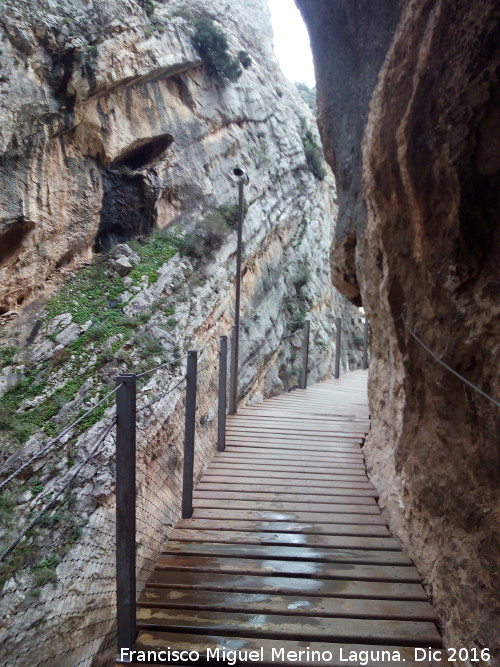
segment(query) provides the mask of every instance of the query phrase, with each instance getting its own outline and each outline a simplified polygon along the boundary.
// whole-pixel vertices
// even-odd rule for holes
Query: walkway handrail
[[[477,392],[492,403],[497,407],[500,407],[500,402],[482,390],[456,371],[439,357],[436,353],[431,350],[422,340],[408,324],[406,319],[405,310],[393,321],[396,322],[402,320],[405,328],[419,345],[435,360],[447,370],[459,379],[465,384]]]

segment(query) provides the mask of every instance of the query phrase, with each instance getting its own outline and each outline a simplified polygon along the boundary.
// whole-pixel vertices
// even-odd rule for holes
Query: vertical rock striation
[[[406,323],[443,361],[495,399],[500,400],[499,364],[500,160],[499,6],[492,0],[476,3],[418,0],[407,3],[384,3],[296,0],[310,29],[318,80],[320,125],[328,159],[339,175],[340,221],[333,246],[335,284],[355,303],[360,294],[372,327],[372,363],[370,371],[370,398],[373,426],[365,448],[370,469],[391,523],[420,568],[439,614],[442,628],[450,646],[489,648],[498,660],[499,498],[499,409],[432,359],[409,333],[400,316],[406,306]],[[463,660],[463,664],[484,664]]]

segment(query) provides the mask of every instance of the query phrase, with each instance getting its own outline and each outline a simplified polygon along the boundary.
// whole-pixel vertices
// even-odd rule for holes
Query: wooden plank
[[[329,489],[340,489],[345,488],[360,489],[369,487],[369,482],[365,479],[356,480],[341,478],[337,480],[313,480],[313,488],[318,490],[321,493],[327,494]],[[239,476],[236,480],[233,476],[221,475],[207,475],[202,478],[202,484],[215,484],[219,485],[226,484],[237,484],[241,481],[241,485],[247,485],[258,486],[262,484],[262,480],[258,475],[247,477]],[[266,484],[278,487],[282,487],[297,484],[302,486],[311,482],[311,480],[304,481],[299,479],[295,480],[291,480],[287,478],[272,478],[271,480],[267,480]]]
[[[173,647],[179,650],[196,651],[207,660],[208,651],[221,650],[220,657],[216,658],[211,654],[207,663],[212,667],[217,662],[223,663],[224,652],[236,651],[235,656],[245,665],[255,664],[259,667],[266,667],[307,665],[307,667],[365,667],[369,659],[369,667],[384,667],[400,665],[404,660],[409,667],[415,665],[414,657],[415,652],[413,647],[366,644],[366,637],[363,644],[323,642],[309,642],[305,645],[303,641],[279,640],[279,647],[274,639],[254,638],[243,636],[233,637],[224,637],[213,634],[200,635],[188,633],[175,633],[164,631],[140,631],[137,642],[137,648],[144,651],[159,650],[167,651]],[[436,663],[424,660],[417,663],[423,667],[436,667]],[[443,656],[439,664],[450,664],[445,656],[447,652],[442,651]],[[257,662],[253,662],[252,652],[256,652]],[[138,666],[149,667],[147,663],[140,662]],[[328,655],[327,663],[323,658]]]
[[[420,582],[420,575],[414,566],[408,566],[332,563],[309,561],[277,560],[269,560],[222,557],[185,556],[178,554],[173,556],[163,555],[158,558],[155,569],[160,570],[185,570],[204,573],[220,573],[266,575],[290,575],[288,576],[327,579],[343,579],[361,581],[377,581],[415,583]]]
[[[242,612],[247,611],[255,613],[305,616],[388,619],[436,621],[436,614],[428,602],[396,600],[363,600],[338,597],[330,598],[297,596],[291,595],[266,595],[234,592],[198,591],[167,589],[147,588],[139,595],[138,606],[217,611],[226,612]]]
[[[233,500],[230,504],[232,509],[249,510],[272,511],[276,512],[280,510],[285,512],[304,511],[312,510],[316,513],[331,513],[335,511],[343,513],[379,514],[379,508],[375,505],[335,504],[331,503],[327,504],[315,504],[312,506],[307,502],[281,502]],[[227,507],[227,501],[214,499],[202,499],[198,498],[193,501],[194,508],[217,509]]]
[[[337,596],[345,598],[374,599],[394,599],[427,601],[427,596],[421,584],[395,581],[368,581],[341,579],[336,580],[307,577],[266,576],[248,575],[241,573],[193,572],[180,569],[168,571],[156,569],[151,574],[148,583],[149,588],[161,587],[166,588],[238,591],[242,592],[291,594],[326,597]]]
[[[289,450],[294,451],[298,450],[308,453],[335,453],[342,454],[361,453],[361,441],[353,442],[339,441],[337,442],[331,439],[325,442],[324,440],[318,441],[311,438],[306,439],[302,438],[275,438],[263,436],[252,436],[238,431],[233,435],[227,433],[226,444],[233,446],[250,446],[253,448],[260,448]]]
[[[330,548],[323,545],[315,546],[309,546],[301,544],[275,545],[215,542],[215,540],[210,542],[181,541],[183,537],[176,537],[166,543],[163,548],[164,553],[169,554],[247,558],[311,561],[386,565],[412,565],[411,561],[404,552],[395,550],[387,551],[363,548],[349,547]]]
[[[267,432],[257,433],[251,433],[238,429],[227,433],[226,441],[239,442],[248,446],[258,446],[251,443],[265,444],[274,448],[282,448],[287,446],[291,448],[298,448],[309,447],[312,453],[361,452],[361,447],[363,440],[359,438],[348,440],[344,438],[322,437],[307,436],[302,435],[292,436],[285,436],[273,435]]]
[[[366,475],[365,467],[363,463],[323,463],[323,465],[313,465],[305,461],[294,463],[287,463],[282,461],[270,462],[266,462],[255,460],[243,463],[239,461],[225,460],[210,463],[210,470],[240,469],[243,467],[248,470],[261,470],[287,472],[306,472],[316,474],[335,474],[345,470],[349,471],[349,473]]]
[[[386,525],[360,524],[353,524],[347,519],[348,523],[297,523],[282,521],[264,521],[220,519],[185,519],[178,522],[175,528],[186,528],[210,530],[228,530],[258,531],[301,533],[305,534],[342,535],[389,536],[389,531]]]
[[[306,461],[312,463],[317,463],[328,462],[333,463],[337,461],[342,462],[364,462],[363,452],[359,451],[354,451],[348,454],[333,452],[328,453],[300,452],[285,452],[271,448],[265,449],[240,446],[236,447],[226,448],[225,453],[217,454],[212,461],[227,460],[252,460],[256,459],[261,460],[276,460],[276,458],[283,461]]]
[[[272,511],[266,510],[237,510],[225,508],[194,508],[193,518],[207,518],[245,520],[288,521],[323,523],[348,523],[352,525],[358,524],[367,525],[365,524],[385,525],[385,521],[380,514],[344,513],[340,511],[336,512],[337,506],[332,506],[330,512],[320,513],[308,511],[289,511],[285,512],[276,510]]]
[[[236,417],[231,416],[230,419],[235,421],[242,416],[249,417],[267,418],[290,419],[294,421],[300,420],[307,424],[312,422],[315,423],[318,421],[336,424],[357,425],[366,428],[370,428],[370,420],[367,418],[363,418],[355,416],[348,417],[321,411],[311,408],[310,410],[304,409],[302,411],[294,409],[287,409],[285,406],[281,407],[261,403],[260,406],[256,406],[239,408]]]
[[[320,488],[315,485],[307,486],[295,486],[291,484],[283,486],[277,486],[273,484],[237,484],[225,483],[215,484],[208,482],[202,482],[197,485],[194,493],[213,491],[227,491],[241,493],[264,493],[285,494],[306,495],[314,499],[315,495],[324,498],[328,496],[367,496],[372,498],[377,495],[376,489],[366,488],[350,488],[345,485],[341,487],[324,487]]]
[[[211,542],[223,542],[242,543],[252,545],[287,545],[318,546],[335,548],[389,550],[400,551],[400,547],[397,541],[391,537],[336,536],[314,535],[300,535],[288,533],[278,533],[243,531],[212,531],[200,529],[174,528],[170,538],[172,540]]]
[[[366,434],[370,427],[370,421],[352,418],[331,417],[327,415],[298,413],[296,410],[284,410],[279,412],[274,410],[264,411],[258,413],[251,410],[244,412],[239,410],[237,419],[231,420],[232,425],[238,425],[241,419],[257,419],[259,423],[263,423],[275,421],[287,421],[292,425],[301,423],[306,426],[313,425],[330,426],[334,428],[341,428],[352,433],[357,433]]]
[[[313,618],[269,614],[264,617],[246,613],[228,613],[200,610],[190,615],[181,610],[149,607],[140,607],[137,611],[137,625],[139,629],[164,629],[169,631],[176,630],[204,634],[216,631],[235,636],[242,635],[280,639],[289,637],[307,640],[320,640],[326,638],[335,641],[352,641],[357,642],[361,640],[383,643],[397,643],[402,641],[413,646],[441,646],[441,640],[433,623],[418,621],[330,618],[317,617]]]
[[[367,481],[366,473],[355,474],[348,471],[338,471],[335,473],[329,473],[322,475],[317,475],[307,472],[303,474],[299,472],[286,472],[286,479],[296,479],[304,481],[305,479],[314,480],[315,478],[326,481]],[[260,477],[261,479],[268,478],[283,478],[283,474],[278,471],[248,471],[239,468],[228,470],[212,469],[210,466],[205,473],[204,479],[216,475],[220,476],[225,475],[229,477]]]
[[[305,428],[301,430],[292,428],[281,427],[272,429],[264,425],[260,426],[256,424],[252,426],[248,424],[236,424],[232,423],[227,426],[228,433],[237,435],[243,433],[248,437],[266,437],[279,440],[290,438],[293,440],[312,440],[315,442],[329,442],[336,443],[343,442],[352,444],[357,442],[361,442],[365,439],[365,435],[361,433],[352,433],[345,431],[317,431]]]
[[[278,431],[281,433],[305,433],[333,435],[340,434],[349,437],[365,437],[369,429],[364,425],[356,425],[353,423],[342,422],[324,421],[318,419],[311,421],[301,419],[295,421],[291,415],[282,419],[274,418],[261,418],[254,415],[246,417],[238,417],[227,424],[233,429],[236,428],[243,430],[258,430],[262,429],[274,431]]]
[[[243,427],[243,425],[237,426],[228,426],[227,431],[227,435],[239,435],[244,430],[246,437],[255,436],[265,436],[272,437],[278,434],[282,440],[284,437],[294,440],[312,440],[315,442],[324,442],[329,440],[354,444],[364,441],[364,436],[342,431],[314,431],[306,429],[292,428],[287,428],[280,426],[273,429],[267,426],[260,426],[256,425],[252,426],[248,424]]]
[[[368,495],[354,496],[343,493],[339,495],[313,495],[305,497],[297,497],[297,494],[293,493],[247,492],[242,491],[206,490],[195,490],[192,497],[202,499],[215,499],[254,501],[291,502],[295,502],[302,499],[313,505],[317,503],[323,504],[328,503],[342,504],[377,505],[372,495]]]

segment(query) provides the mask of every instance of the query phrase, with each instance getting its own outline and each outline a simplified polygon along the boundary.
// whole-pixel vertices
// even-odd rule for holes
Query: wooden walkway
[[[241,653],[238,664],[277,665],[362,665],[364,658],[345,660],[351,651],[398,651],[407,666],[415,664],[414,647],[442,647],[434,616],[418,572],[387,529],[376,502],[376,492],[366,475],[361,445],[369,428],[365,372],[360,371],[242,409],[228,420],[226,451],[216,456],[195,490],[193,519],[179,521],[165,546],[164,552],[139,599],[137,650],[189,649],[206,656],[208,650],[259,650],[257,662],[244,661]],[[369,666],[400,664],[387,659],[388,654],[372,654]],[[321,659],[306,650],[326,652]],[[213,652],[208,664],[218,664]],[[419,666],[434,664],[428,661],[418,661]]]

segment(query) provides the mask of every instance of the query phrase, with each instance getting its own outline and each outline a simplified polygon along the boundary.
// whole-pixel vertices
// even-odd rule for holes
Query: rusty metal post
[[[238,372],[238,347],[237,340],[238,338],[236,326],[233,326],[231,332],[231,342],[230,365],[230,372],[229,405],[228,414],[235,414],[237,411],[237,404],[238,382],[237,378]]]
[[[227,347],[228,339],[227,335],[220,335],[219,360],[219,377],[218,400],[218,427],[217,450],[220,452],[224,451],[225,447],[225,428],[226,416],[227,362]]]
[[[198,354],[197,350],[191,350],[188,353],[187,366],[186,397],[184,444],[183,480],[182,497],[182,518],[191,518],[193,511],[193,486],[194,464],[195,432],[196,410],[197,374],[197,362]]]
[[[340,363],[341,341],[341,319],[339,316],[336,320],[336,340],[335,355],[336,353],[335,360],[335,378],[339,379],[340,371]]]
[[[364,331],[364,335],[363,356],[362,367],[365,371],[368,367],[368,337],[369,329],[368,320],[365,315]]]
[[[300,386],[301,389],[307,389],[308,360],[309,350],[310,320],[305,320],[303,329],[302,350],[302,368]]]
[[[237,235],[236,270],[235,304],[234,321],[231,344],[231,366],[230,383],[229,406],[229,414],[234,414],[237,412],[238,400],[238,376],[239,354],[240,318],[241,296],[241,278],[242,256],[243,223],[244,201],[244,185],[248,183],[248,176],[243,169],[236,167],[233,171],[234,175],[238,178],[238,212]]]
[[[136,376],[132,374],[124,374],[117,377],[118,389],[116,393],[116,574],[117,596],[117,643],[118,657],[121,653],[121,649],[133,649],[136,635]]]

